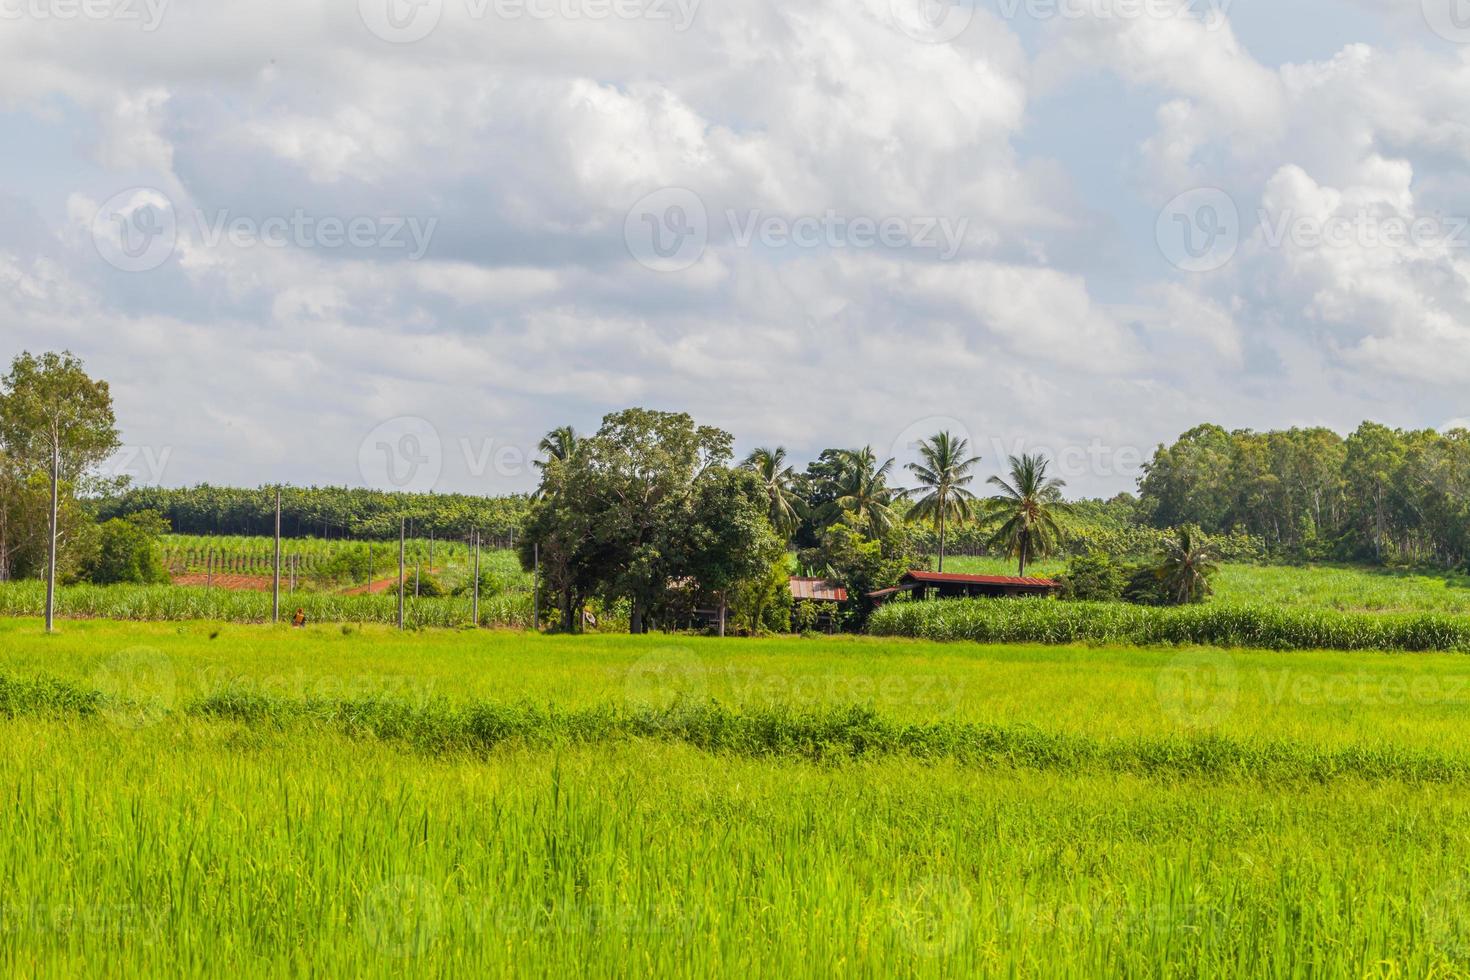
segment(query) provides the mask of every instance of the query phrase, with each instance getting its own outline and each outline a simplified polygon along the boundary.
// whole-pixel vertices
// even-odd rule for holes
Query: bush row
[[[1109,603],[976,599],[892,603],[874,612],[867,627],[871,634],[948,641],[1062,643],[1093,642],[1139,645],[1186,644],[1277,650],[1331,649],[1336,650],[1470,651],[1470,617],[1433,613],[1372,614],[1319,609],[1212,603],[1201,605],[1165,608]]]

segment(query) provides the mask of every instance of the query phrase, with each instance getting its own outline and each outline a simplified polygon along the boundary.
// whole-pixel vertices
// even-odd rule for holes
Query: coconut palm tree
[[[921,462],[908,464],[907,468],[917,479],[919,486],[907,492],[911,496],[918,495],[912,508],[905,517],[909,520],[929,520],[935,525],[938,538],[938,570],[943,573],[947,524],[951,521],[964,521],[972,518],[974,495],[968,488],[973,478],[970,471],[981,457],[968,457],[968,440],[942,431],[919,444]]]
[[[1019,575],[1024,576],[1027,564],[1033,559],[1051,554],[1065,536],[1061,522],[1070,509],[1060,494],[1065,482],[1047,476],[1048,461],[1040,455],[1009,456],[1009,480],[993,475],[987,482],[1000,489],[1000,493],[988,498],[985,504],[985,513],[998,525],[990,539],[990,546],[1003,548],[1007,557],[1019,558]]]
[[[1210,580],[1218,570],[1219,550],[1196,526],[1175,528],[1173,536],[1164,542],[1161,560],[1156,572],[1168,602],[1180,605],[1204,601],[1212,592]]]
[[[891,528],[894,520],[892,504],[903,496],[902,492],[889,487],[886,482],[895,461],[890,458],[880,465],[870,446],[858,451],[845,451],[842,456],[842,469],[837,486],[837,496],[834,502],[835,511],[844,517],[854,518],[858,527],[872,538],[880,537]]]
[[[552,461],[566,462],[576,453],[580,439],[572,426],[566,425],[552,430],[545,435],[538,445],[538,451],[544,458],[535,461],[535,466],[544,471]]]
[[[744,461],[743,466],[757,475],[764,486],[768,497],[768,516],[773,527],[789,541],[795,533],[801,518],[802,500],[793,488],[796,476],[792,467],[786,465],[786,451],[783,446],[774,449],[757,448]]]

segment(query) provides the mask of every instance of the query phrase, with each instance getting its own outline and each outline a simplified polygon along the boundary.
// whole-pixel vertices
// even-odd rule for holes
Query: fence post
[[[540,606],[539,585],[539,542],[533,544],[533,617],[531,627],[532,631],[536,631],[539,627],[539,610]]]
[[[405,566],[406,520],[401,518],[400,527],[400,542],[398,566],[398,589],[397,624],[399,631],[404,629],[404,590]]]

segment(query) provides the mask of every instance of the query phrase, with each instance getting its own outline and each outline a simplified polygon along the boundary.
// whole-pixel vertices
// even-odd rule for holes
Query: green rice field
[[[1179,647],[981,645],[864,638],[742,640],[395,630],[322,624],[305,630],[212,623],[69,622],[52,638],[25,619],[0,621],[0,857],[7,871],[0,953],[6,974],[27,976],[296,975],[1259,976],[1470,976],[1470,659],[1461,654],[1288,653]]]

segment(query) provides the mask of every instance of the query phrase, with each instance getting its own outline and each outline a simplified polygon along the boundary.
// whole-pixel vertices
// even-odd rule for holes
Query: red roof
[[[849,599],[846,588],[823,579],[791,577],[789,581],[790,592],[794,599],[807,599],[819,601],[845,602]]]
[[[1055,580],[1041,578],[953,574],[916,570],[905,573],[903,579],[925,584],[962,584],[1008,586],[1038,588],[1055,588],[1058,584]]]

